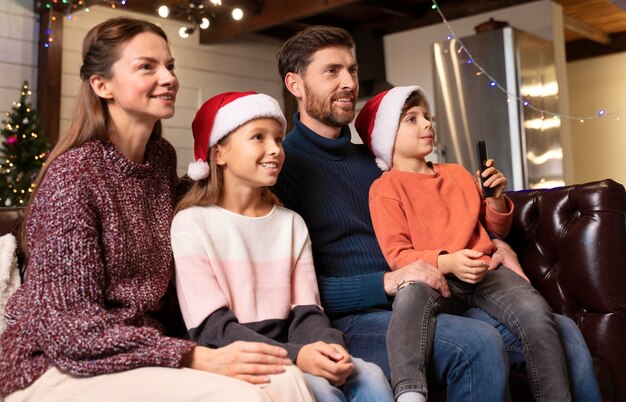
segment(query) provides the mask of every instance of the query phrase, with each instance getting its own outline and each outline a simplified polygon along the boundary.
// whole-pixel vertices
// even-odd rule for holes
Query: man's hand
[[[396,294],[398,285],[406,281],[420,281],[425,283],[437,291],[444,297],[450,297],[450,293],[447,282],[441,272],[435,267],[420,260],[401,268],[384,274],[384,285],[385,293],[391,296]]]
[[[500,264],[510,269],[519,275],[523,278],[530,283],[530,281],[524,273],[516,254],[510,246],[505,242],[499,239],[492,239],[493,243],[496,245],[497,249],[493,254],[489,267],[489,271],[490,270],[496,269]]]
[[[238,341],[227,346],[216,349],[200,346],[196,346],[188,354],[183,357],[182,366],[224,375],[236,378],[254,384],[261,384],[270,382],[268,375],[281,373],[285,372],[284,365],[292,364],[288,357],[285,349],[263,343]]]
[[[483,256],[483,253],[475,250],[468,249],[464,249],[453,253],[439,255],[438,260],[438,264],[442,272],[454,274],[458,279],[465,282],[474,284],[480,282],[484,277],[488,270],[489,264],[479,258]]]
[[[296,361],[296,365],[304,372],[325,378],[334,386],[338,387],[344,384],[346,380],[352,372],[354,365],[350,360],[350,356],[341,345],[330,344],[320,341],[314,343],[303,346],[298,354]]]

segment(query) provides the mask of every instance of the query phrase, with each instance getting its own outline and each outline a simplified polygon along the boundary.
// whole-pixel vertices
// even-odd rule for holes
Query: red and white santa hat
[[[375,96],[366,103],[359,113],[355,121],[355,127],[364,144],[366,144],[376,159],[377,165],[384,171],[391,169],[393,151],[397,132],[399,125],[402,109],[409,96],[414,92],[420,92],[425,100],[426,98],[421,87],[417,86],[406,86],[402,87],[396,87],[380,93]]]
[[[208,177],[209,173],[208,157],[210,148],[214,146],[221,139],[239,127],[254,119],[265,118],[272,118],[278,121],[281,125],[284,134],[286,127],[286,120],[278,102],[271,96],[250,91],[251,92],[225,92],[208,99],[197,112],[192,124],[192,128],[194,140],[194,161],[189,164],[187,174],[193,180],[200,180]]]

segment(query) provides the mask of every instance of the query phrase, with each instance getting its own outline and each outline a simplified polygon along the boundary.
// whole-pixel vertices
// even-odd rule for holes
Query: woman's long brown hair
[[[39,173],[29,200],[28,207],[20,232],[21,245],[24,253],[29,254],[26,242],[26,227],[27,219],[39,186],[45,176],[48,167],[55,159],[68,150],[90,141],[106,141],[110,139],[113,130],[107,105],[105,101],[96,95],[89,82],[91,76],[100,76],[106,78],[111,78],[113,64],[119,59],[122,46],[138,34],[148,32],[158,35],[168,42],[168,38],[163,30],[155,24],[145,21],[131,18],[121,17],[108,20],[92,28],[87,34],[83,42],[83,63],[80,70],[81,82],[68,129],[61,137],[51,152]],[[155,139],[160,137],[162,131],[161,122],[157,120],[150,138]]]

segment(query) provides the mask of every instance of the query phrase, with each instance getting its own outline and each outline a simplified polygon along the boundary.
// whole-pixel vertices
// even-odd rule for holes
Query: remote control
[[[486,161],[488,160],[486,146],[485,141],[481,140],[476,142],[476,146],[478,165],[481,176],[482,174],[486,168]],[[494,196],[494,189],[489,187],[485,187],[484,183],[488,178],[480,176],[480,180],[483,196],[485,198]]]

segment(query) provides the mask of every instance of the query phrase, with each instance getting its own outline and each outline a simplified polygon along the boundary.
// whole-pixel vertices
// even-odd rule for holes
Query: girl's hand
[[[285,349],[263,343],[238,341],[227,346],[216,349],[200,346],[194,347],[188,354],[183,357],[182,366],[232,377],[254,384],[261,384],[270,382],[269,375],[285,372],[284,365],[292,364]]]
[[[338,363],[350,363],[351,361],[351,356],[346,349],[342,346],[338,344],[331,344],[329,345],[336,349],[338,353],[342,355],[340,359],[333,359]],[[336,358],[339,355],[335,355]]]
[[[489,264],[483,260],[477,259],[483,256],[483,253],[475,250],[465,249],[449,254],[442,254],[438,256],[438,265],[440,270],[445,274],[450,273],[454,274],[459,279],[465,282],[474,284],[480,282],[488,271]]]
[[[483,186],[495,189],[493,197],[489,197],[486,199],[492,209],[498,212],[505,213],[506,212],[506,204],[503,199],[503,195],[507,182],[507,178],[499,171],[494,166],[494,159],[488,159],[485,163],[487,167],[481,175],[479,170],[476,173],[480,182],[481,176],[486,179]]]
[[[319,341],[314,343],[305,345],[301,348],[296,361],[296,365],[304,372],[325,378],[334,386],[340,386],[344,384],[347,378],[352,372],[354,365],[346,358],[347,352],[341,346],[334,344],[329,344]]]

